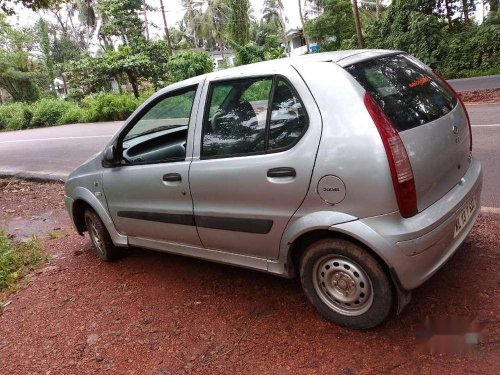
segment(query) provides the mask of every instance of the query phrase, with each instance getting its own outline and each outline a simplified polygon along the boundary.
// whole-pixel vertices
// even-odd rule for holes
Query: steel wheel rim
[[[93,219],[89,218],[88,217],[88,221],[87,225],[90,236],[93,243],[96,248],[100,254],[103,254],[103,244],[102,239],[99,233],[99,231]]]
[[[313,282],[316,293],[325,304],[333,310],[340,314],[348,316],[357,316],[362,314],[369,310],[373,302],[373,288],[371,280],[362,267],[351,259],[338,255],[328,255],[321,258],[314,264],[313,271]]]

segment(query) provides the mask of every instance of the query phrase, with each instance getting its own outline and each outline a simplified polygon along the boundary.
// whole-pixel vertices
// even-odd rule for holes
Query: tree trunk
[[[451,17],[450,0],[445,0],[446,15],[449,27],[450,29],[451,27],[452,21]]]
[[[301,0],[298,0],[299,12],[301,22],[303,33],[304,38],[306,43],[307,49],[307,53],[309,53],[310,46],[309,45],[309,39],[306,33],[305,29],[305,25],[303,16]]]
[[[138,84],[136,76],[131,72],[127,72],[127,75],[133,91],[134,96],[139,99],[139,95]]]
[[[381,0],[376,0],[376,19],[379,20],[381,15]]]
[[[147,11],[146,0],[142,0],[143,7],[144,21],[146,37],[146,40],[149,41],[149,31],[147,15]]]
[[[160,6],[163,19],[165,34],[165,35],[167,42],[169,55],[172,56],[173,54],[169,32],[166,18],[165,11],[164,7],[163,0],[160,0]]]
[[[469,21],[469,13],[468,0],[462,0],[463,8],[464,24],[467,25]]]
[[[361,30],[361,26],[360,22],[359,15],[357,0],[352,0],[352,6],[354,19],[359,48],[364,48],[363,38]]]
[[[68,94],[67,83],[66,78],[64,74],[61,74],[62,80],[63,80],[63,84],[64,94],[66,95]]]

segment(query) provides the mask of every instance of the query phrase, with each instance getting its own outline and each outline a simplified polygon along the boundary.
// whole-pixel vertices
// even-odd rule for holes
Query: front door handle
[[[169,183],[181,182],[182,180],[182,178],[180,174],[176,173],[169,173],[164,175],[163,176],[163,181]]]
[[[267,173],[267,177],[274,178],[275,178],[296,177],[296,172],[294,168],[288,167],[280,167],[276,168],[268,169]]]

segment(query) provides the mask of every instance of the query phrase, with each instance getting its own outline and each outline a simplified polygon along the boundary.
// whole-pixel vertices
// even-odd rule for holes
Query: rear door
[[[280,68],[280,76],[271,74],[259,77],[218,79],[209,83],[201,99],[207,103],[204,115],[200,117],[197,127],[194,158],[190,168],[189,178],[194,207],[195,220],[202,243],[207,248],[266,258],[277,258],[282,234],[288,222],[303,200],[308,190],[321,133],[321,121],[319,112],[309,91],[297,72],[292,67]]]
[[[470,131],[467,118],[464,110],[455,96],[448,88],[445,83],[426,66],[416,59],[405,54],[395,54],[387,56],[377,57],[355,63],[345,67],[374,98],[389,118],[402,139],[410,159],[416,185],[418,210],[422,211],[442,197],[458,183],[467,170],[470,163]]]

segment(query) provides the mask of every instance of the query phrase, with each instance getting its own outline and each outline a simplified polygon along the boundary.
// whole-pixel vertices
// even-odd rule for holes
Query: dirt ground
[[[500,367],[500,279],[499,274],[500,216],[482,216],[467,240],[450,262],[428,282],[414,292],[412,302],[400,316],[392,316],[387,323],[374,330],[359,332],[341,328],[324,320],[307,301],[297,280],[288,280],[260,273],[167,254],[138,249],[126,250],[123,259],[113,263],[102,263],[93,252],[87,237],[80,237],[71,229],[62,204],[63,185],[28,182],[0,182],[0,224],[17,237],[37,233],[52,260],[27,277],[19,292],[8,297],[10,302],[0,317],[0,373],[5,374],[222,374],[381,374],[392,373],[415,374],[498,374]],[[481,343],[472,347],[467,354],[427,354],[416,335],[418,326],[427,317],[433,318],[459,316],[478,319],[483,327]]]
[[[465,104],[476,103],[474,104],[500,103],[500,87],[495,89],[487,89],[471,91],[464,91],[460,92],[460,95]]]

